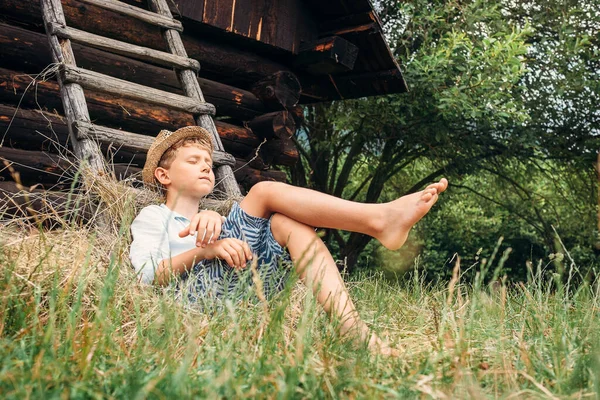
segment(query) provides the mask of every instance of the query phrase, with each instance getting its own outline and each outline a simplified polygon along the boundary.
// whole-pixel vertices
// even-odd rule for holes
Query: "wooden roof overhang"
[[[308,103],[398,93],[408,90],[399,66],[385,40],[380,21],[369,0],[255,0],[251,1],[231,0],[173,0],[175,6],[173,10],[181,16],[186,32],[201,35],[217,36],[237,47],[241,45],[249,51],[281,64],[296,74],[302,86],[301,103]],[[356,48],[357,52],[350,68],[343,66],[328,71],[326,66],[319,72],[309,64],[311,60],[310,50],[321,49],[332,44],[330,38],[340,38],[342,52],[347,49],[344,45]],[[239,84],[232,75],[232,84]],[[339,52],[331,57],[338,58]]]

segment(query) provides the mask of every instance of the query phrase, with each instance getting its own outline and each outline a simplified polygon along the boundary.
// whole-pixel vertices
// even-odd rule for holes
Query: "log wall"
[[[67,128],[57,82],[50,76],[37,75],[51,63],[48,42],[42,26],[38,1],[0,0],[0,130],[3,134],[0,159],[11,161],[26,185],[42,183],[44,187],[64,189],[69,186],[72,167],[68,161],[60,161],[55,154],[69,150]],[[289,138],[296,128],[295,119],[284,110],[282,101],[297,103],[300,87],[275,91],[286,94],[285,99],[277,103],[277,99],[262,97],[262,92],[252,91],[256,84],[271,77],[273,82],[283,81],[277,73],[290,73],[285,67],[232,47],[188,37],[184,40],[189,54],[193,58],[202,53],[201,71],[198,80],[208,102],[215,105],[217,112],[216,126],[226,150],[238,159],[236,177],[245,190],[260,180],[285,180],[285,174],[272,168],[278,165],[293,165],[298,159],[298,152]],[[91,118],[94,123],[154,137],[161,128],[172,130],[194,123],[193,114],[91,91],[85,91]],[[135,20],[71,0],[63,0],[67,22],[74,27],[164,51],[163,41],[157,29]],[[182,94],[176,75],[172,70],[89,47],[73,44],[78,66],[116,77],[174,93]],[[123,179],[139,171],[145,160],[145,154],[128,152],[113,146],[103,146],[104,154],[113,160],[116,174]],[[0,178],[10,180],[6,169]],[[128,0],[128,4],[138,4],[140,0]],[[295,118],[301,113],[293,109]]]

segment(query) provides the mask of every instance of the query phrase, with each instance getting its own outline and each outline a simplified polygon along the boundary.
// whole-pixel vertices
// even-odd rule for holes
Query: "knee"
[[[276,241],[282,246],[286,247],[292,234],[298,235],[301,234],[315,234],[314,228],[290,218],[282,214],[276,213],[271,217],[271,230]]]
[[[259,197],[265,199],[269,199],[272,195],[278,184],[282,184],[279,182],[265,181],[261,181],[252,186],[248,192],[248,196],[254,196]]]

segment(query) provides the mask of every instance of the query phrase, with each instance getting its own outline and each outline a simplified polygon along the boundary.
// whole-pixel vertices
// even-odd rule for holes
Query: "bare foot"
[[[386,356],[394,357],[398,357],[401,355],[401,351],[398,349],[390,347],[387,343],[383,342],[374,332],[370,338],[368,345],[369,350],[374,354],[378,354]]]
[[[375,236],[385,247],[391,250],[395,250],[399,248],[403,245],[407,238],[411,228],[428,212],[438,199],[439,194],[446,190],[448,183],[447,179],[443,178],[438,182],[430,185],[422,191],[404,196],[394,201],[382,205],[387,208],[385,211],[385,221],[381,233]]]
[[[349,328],[347,327],[341,332],[342,336],[348,335],[350,340],[356,345],[360,346],[366,344],[370,352],[374,354],[378,354],[386,356],[399,357],[401,353],[399,349],[392,348],[378,337],[362,320],[359,320],[354,322]]]

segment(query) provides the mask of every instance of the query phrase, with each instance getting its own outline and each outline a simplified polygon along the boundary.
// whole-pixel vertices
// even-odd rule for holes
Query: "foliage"
[[[597,127],[600,113],[596,105],[600,91],[599,66],[600,9],[594,2],[486,1],[451,1],[433,2],[415,0],[407,2],[390,1],[380,5],[389,40],[403,64],[403,71],[410,88],[410,93],[335,103],[308,109],[305,133],[298,139],[304,163],[294,173],[295,182],[344,198],[368,202],[386,201],[417,190],[442,175],[450,178],[452,192],[458,193],[470,203],[484,199],[496,205],[484,207],[498,213],[509,213],[521,221],[504,225],[503,229],[516,228],[509,236],[518,237],[521,225],[533,230],[533,242],[546,248],[546,254],[559,251],[553,226],[566,225],[569,217],[590,221],[590,212],[596,203],[593,164],[600,142]],[[324,238],[353,267],[370,240],[362,235],[330,232]],[[586,195],[577,214],[559,204],[569,195],[578,193],[568,189],[570,176],[580,176],[580,188]],[[593,258],[589,240],[582,237],[575,245],[585,247],[585,258]],[[442,253],[447,252],[443,236],[434,244]],[[499,236],[487,237],[487,244],[494,243]],[[465,185],[468,179],[477,181],[477,186]],[[537,184],[531,180],[546,177]],[[490,193],[503,194],[491,198]],[[435,228],[444,230],[444,223]]]
[[[465,264],[472,265],[489,256],[499,240],[503,241],[498,252],[509,250],[510,255],[503,267],[502,274],[506,274],[513,280],[526,281],[527,265],[535,265],[539,262],[549,263],[553,270],[563,271],[571,265],[570,257],[585,267],[577,271],[577,281],[594,276],[600,266],[597,247],[597,216],[595,204],[596,191],[589,191],[596,179],[595,174],[555,165],[551,162],[540,162],[526,170],[521,162],[508,163],[503,167],[511,170],[510,177],[517,177],[518,182],[484,170],[461,178],[461,183],[455,185],[453,190],[441,197],[436,207],[413,231],[406,246],[398,252],[390,252],[380,247],[376,249],[371,265],[380,265],[391,273],[400,273],[412,267],[415,257],[419,257],[418,263],[424,267],[430,279],[450,279],[450,260],[458,254]],[[489,163],[486,168],[493,170],[493,164]]]

